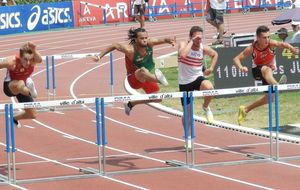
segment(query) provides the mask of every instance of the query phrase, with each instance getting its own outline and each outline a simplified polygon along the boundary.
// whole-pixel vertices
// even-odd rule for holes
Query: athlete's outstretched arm
[[[7,58],[1,62],[0,63],[0,69],[1,69],[5,68],[9,70],[13,70],[15,68],[15,64],[14,57],[9,57]]]
[[[246,58],[251,55],[252,50],[252,46],[249,46],[243,50],[240,54],[235,57],[234,56],[233,62],[238,69],[243,72],[248,72],[248,68],[242,65],[241,62]]]
[[[105,49],[99,52],[101,53],[97,56],[92,56],[91,58],[96,62],[98,61],[103,57],[110,52],[114,50],[117,50],[125,54],[126,56],[129,52],[129,45],[126,45],[118,43],[115,43],[111,45],[105,48]]]
[[[148,44],[151,48],[152,47],[156,45],[159,45],[167,43],[172,45],[173,47],[176,43],[176,36],[172,37],[174,38],[160,38],[162,39],[151,38],[149,39]]]
[[[270,40],[270,45],[273,46],[280,48],[285,48],[290,50],[294,55],[298,55],[299,54],[299,50],[298,47],[295,47],[291,45],[288,43],[284,42],[280,42],[272,40]]]

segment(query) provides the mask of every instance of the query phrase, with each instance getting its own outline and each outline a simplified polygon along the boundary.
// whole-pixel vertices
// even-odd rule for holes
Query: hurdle
[[[276,132],[275,136],[272,132],[272,126],[269,122],[269,127],[268,132],[229,124],[223,123],[225,122],[216,121],[212,124],[207,123],[205,119],[201,117],[194,115],[194,121],[220,128],[246,134],[263,137],[264,138],[271,138],[276,140],[276,157],[273,156],[272,148],[272,144],[273,140],[270,140],[269,155],[262,155],[257,153],[253,153],[246,155],[249,158],[253,158],[253,160],[248,160],[246,163],[244,160],[240,161],[230,162],[210,163],[206,164],[196,165],[191,164],[192,167],[204,167],[217,166],[238,164],[251,163],[273,161],[279,161],[292,160],[299,159],[299,156],[279,157],[279,141],[286,142],[294,144],[300,144],[300,139],[298,138],[283,134],[279,134],[280,129],[279,126],[279,111],[278,107],[279,103],[278,96],[278,91],[291,90],[300,90],[300,84],[288,84],[286,85],[276,85],[272,87],[261,86],[255,87],[249,87],[228,89],[224,89],[205,91],[193,91],[197,94],[192,97],[201,96],[215,96],[233,94],[242,94],[255,93],[267,91],[271,88],[275,89],[275,108]],[[150,103],[149,105],[154,108],[167,113],[173,115],[181,117],[185,114],[180,112],[164,106],[157,103]],[[125,79],[125,86],[127,91],[131,94],[139,95],[139,93],[129,87]],[[182,165],[182,162],[174,161],[168,161],[167,165],[178,166]],[[272,100],[268,103],[272,104]],[[192,125],[193,120],[190,124]]]
[[[6,132],[7,136],[9,136],[6,140],[6,152],[13,154],[13,175],[12,182],[17,184],[15,168],[15,158],[14,154],[16,150],[15,146],[15,142],[13,118],[13,109],[36,108],[55,106],[73,106],[85,104],[95,104],[96,110],[96,129],[97,137],[98,159],[99,163],[98,170],[94,170],[93,168],[81,168],[80,171],[84,173],[84,175],[90,174],[91,176],[108,175],[119,175],[125,173],[136,173],[178,169],[186,169],[193,168],[243,164],[252,163],[256,163],[289,159],[299,159],[299,157],[289,158],[279,158],[279,125],[278,127],[279,119],[279,113],[275,113],[276,125],[276,135],[273,134],[272,125],[270,125],[269,131],[271,139],[269,143],[273,143],[273,139],[276,138],[276,157],[274,158],[270,149],[270,157],[260,156],[253,156],[251,160],[240,160],[236,161],[220,162],[199,164],[195,164],[194,145],[194,140],[195,136],[194,127],[193,98],[208,96],[215,96],[233,94],[243,94],[265,92],[267,89],[270,97],[272,97],[272,90],[275,89],[275,102],[277,106],[275,104],[275,112],[278,112],[278,90],[300,90],[300,84],[287,84],[289,85],[267,86],[247,87],[226,89],[198,91],[190,92],[188,96],[189,96],[191,103],[191,113],[189,119],[185,113],[184,116],[184,137],[186,142],[190,135],[192,142],[191,161],[189,162],[186,154],[186,163],[175,161],[166,161],[166,164],[171,165],[170,167],[163,167],[147,169],[121,171],[107,172],[106,169],[106,148],[107,140],[106,135],[105,108],[106,104],[117,102],[124,102],[138,100],[152,100],[161,99],[184,98],[184,102],[186,102],[187,96],[186,92],[180,92],[164,93],[136,95],[117,96],[113,96],[97,98],[97,97],[77,99],[57,100],[37,102],[33,102],[10,104],[0,104],[0,109],[5,109],[6,126],[11,126]],[[191,121],[191,132],[189,135],[186,127],[188,119]],[[8,182],[11,182],[11,174],[9,171]],[[73,176],[69,178],[79,178],[83,176]],[[101,120],[99,116],[100,113],[99,109],[101,109]],[[272,104],[272,99],[268,102]],[[12,164],[8,161],[8,166]],[[184,105],[186,110],[186,103]],[[8,154],[8,160],[10,158]]]
[[[49,56],[45,56],[46,64],[46,85],[47,95],[48,101],[57,99],[56,98],[56,76],[55,78],[56,73],[55,66],[56,60],[73,60],[71,59],[78,60],[100,55],[99,54],[94,52],[92,53],[70,54],[57,54]],[[110,54],[105,55],[105,57],[109,56],[109,60],[110,72],[109,70],[110,75],[110,79],[109,83],[110,87],[111,90],[110,95],[114,95],[114,81],[113,62],[113,54],[111,51]],[[49,60],[51,57],[51,68],[50,66],[50,62]],[[52,84],[52,88],[50,87],[50,83]],[[51,73],[50,75],[50,71],[51,69]]]
[[[190,93],[189,97],[191,101],[191,112],[190,116],[191,126],[191,132],[190,137],[192,141],[192,147],[190,159],[189,161],[188,149],[186,149],[185,163],[175,160],[170,160],[166,161],[167,164],[172,166],[179,167],[177,166],[186,167],[198,167],[198,165],[195,165],[194,140],[195,136],[194,127],[193,100],[193,98],[199,97],[210,96],[226,95],[231,94],[239,94],[258,93],[266,91],[270,92],[269,93],[269,97],[273,97],[272,96],[271,86],[260,86],[256,87],[251,87],[235,88],[227,89],[213,90],[195,91]],[[184,134],[186,144],[189,137],[187,125],[188,124],[186,98],[187,95],[182,92],[180,93],[169,93],[147,94],[143,94],[136,96],[123,96],[105,97],[104,100],[105,103],[122,102],[132,101],[137,100],[152,100],[156,99],[179,98],[184,98]],[[231,161],[230,164],[237,163],[241,164],[242,163],[254,162],[269,161],[274,157],[270,156],[271,158],[239,161],[237,162]],[[124,173],[124,171],[120,172],[112,172],[114,173],[103,171],[103,174],[113,175],[117,174]],[[272,124],[271,122],[269,130],[271,139],[270,142],[273,142]],[[102,152],[105,152],[105,146],[104,144]],[[103,156],[104,164],[106,159],[104,154]],[[105,129],[105,125],[101,128]],[[206,167],[210,164],[205,164]],[[158,168],[159,171],[163,168]],[[272,98],[271,101],[270,103],[272,104]],[[273,110],[268,110],[271,112]],[[105,123],[102,121],[103,125]],[[216,163],[213,164],[216,165]],[[105,168],[105,166],[102,167]]]
[[[18,109],[35,108],[51,107],[62,106],[73,106],[87,104],[95,104],[96,112],[96,143],[98,151],[98,170],[94,170],[93,168],[81,168],[78,170],[85,175],[90,174],[92,177],[96,175],[106,175],[105,166],[106,162],[106,158],[105,149],[107,143],[106,139],[105,116],[105,106],[110,103],[117,102],[123,102],[129,100],[140,100],[147,99],[151,100],[156,99],[162,99],[177,98],[186,97],[186,93],[178,92],[173,93],[167,93],[153,94],[136,97],[137,96],[116,96],[97,98],[98,97],[88,98],[57,100],[34,102],[19,103],[9,104],[0,104],[0,110],[5,108],[5,115],[7,131],[6,130],[7,135],[6,150],[8,158],[8,166],[13,166],[13,175],[11,178],[10,167],[8,172],[9,174],[7,178],[8,183],[25,183],[33,180],[26,180],[18,181],[16,177],[16,163],[15,154],[16,150],[15,145],[15,139],[13,118],[14,116],[14,110]],[[79,178],[79,176],[66,176],[62,179],[75,178]],[[189,130],[185,130],[185,135],[184,137],[187,142],[188,135],[187,131]],[[10,153],[13,159],[12,164],[10,162]],[[101,122],[99,116],[101,113]],[[185,124],[187,127],[187,119]],[[101,111],[98,110],[101,109]]]
[[[80,105],[93,104],[97,107],[99,100],[98,98],[80,98],[82,99],[77,99],[55,100],[50,101],[32,102],[21,103],[9,104],[0,104],[0,110],[5,110],[6,140],[6,148],[5,152],[7,153],[7,164],[8,172],[7,177],[5,177],[7,183],[11,183],[15,184],[19,183],[16,177],[16,157],[15,153],[17,150],[15,146],[15,142],[14,121],[13,122],[14,114],[14,109],[38,108],[58,106],[73,106]],[[99,113],[96,109],[96,117],[95,115],[96,121],[96,144],[98,148],[98,151],[100,151],[100,147],[102,146],[101,141]],[[74,178],[80,178],[80,176],[67,176],[63,179]],[[99,173],[101,170],[101,158],[99,155]],[[100,156],[100,152],[98,153]],[[27,180],[23,180],[23,182],[25,181]],[[12,158],[12,163],[11,161]],[[11,168],[12,165],[12,170]],[[96,175],[91,175],[94,176]]]

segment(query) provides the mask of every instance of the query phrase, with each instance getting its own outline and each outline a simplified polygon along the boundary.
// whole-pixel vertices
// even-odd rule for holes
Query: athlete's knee
[[[36,119],[36,114],[37,116],[36,111],[35,109],[26,109],[25,112],[26,118],[29,119]]]
[[[262,74],[265,75],[273,74],[273,70],[268,66],[263,66],[261,69]]]
[[[141,67],[140,70],[141,72],[148,73],[149,72],[148,69],[144,68],[146,67]]]
[[[149,74],[148,68],[147,70],[145,67],[143,67],[139,69],[137,73],[138,74],[141,76],[143,76]]]
[[[26,86],[23,80],[19,80],[16,85],[16,87],[18,91],[22,91],[25,86]]]
[[[204,80],[201,85],[200,88],[202,90],[210,90],[214,89],[213,85],[210,81],[206,80]]]

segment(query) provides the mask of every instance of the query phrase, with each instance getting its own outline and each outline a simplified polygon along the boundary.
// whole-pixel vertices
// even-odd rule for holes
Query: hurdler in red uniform
[[[275,48],[271,48],[270,43],[263,49],[259,49],[260,45],[259,47],[258,41],[255,41],[252,45],[253,52],[252,53],[252,71],[253,77],[257,80],[262,80],[263,85],[267,85],[269,84],[264,78],[262,75],[261,70],[262,67],[265,66],[269,67],[273,71],[274,71],[276,67],[275,52]]]
[[[275,48],[285,48],[291,51],[295,55],[299,53],[299,48],[294,47],[287,43],[270,40],[270,29],[266,26],[259,26],[256,31],[257,40],[252,44],[246,48],[238,55],[233,59],[233,61],[236,67],[243,72],[248,72],[248,68],[242,65],[241,62],[246,58],[252,54],[252,71],[253,77],[257,80],[261,80],[264,85],[277,85],[278,83],[273,76],[273,72],[276,66],[275,63]],[[239,108],[238,119],[238,124],[241,125],[245,120],[247,113],[256,108],[263,105],[268,103],[268,94],[264,93],[263,97],[260,98],[254,102],[246,106],[241,105]],[[283,74],[282,81],[286,82],[286,78]]]
[[[30,77],[34,70],[34,66],[38,63],[42,63],[42,57],[36,49],[36,45],[31,42],[27,42],[29,43],[24,44],[20,49],[19,55],[8,58],[1,63],[0,64],[0,69],[4,68],[8,69],[4,80],[3,89],[4,93],[9,97],[16,97],[19,102],[33,102],[33,98],[37,98],[37,92],[35,88],[33,80]],[[24,119],[34,119],[36,116],[36,110],[32,108],[26,108],[23,112],[19,114],[14,117],[14,122],[17,127],[21,127],[20,126],[19,120]]]

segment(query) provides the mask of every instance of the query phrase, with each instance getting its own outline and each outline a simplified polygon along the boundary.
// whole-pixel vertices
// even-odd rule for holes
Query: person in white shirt
[[[7,0],[2,0],[1,2],[1,6],[7,6]]]
[[[293,4],[293,8],[300,8],[300,0],[292,0]]]
[[[211,74],[215,67],[218,57],[217,52],[208,46],[202,44],[203,33],[203,29],[198,26],[193,26],[190,30],[189,37],[189,41],[180,41],[178,49],[178,64],[179,62],[178,74],[179,88],[181,92],[188,92],[196,90],[209,90],[213,89],[213,84],[207,79],[204,77]],[[213,114],[210,109],[209,105],[211,101],[212,97],[210,96],[205,96],[204,98],[203,109],[205,112],[208,123],[213,123]],[[211,63],[210,68],[204,69],[203,60],[205,54],[211,57]],[[187,102],[188,107],[187,109],[188,115],[188,119],[190,114],[190,103],[189,98]],[[188,144],[184,146],[189,149],[191,148],[191,141],[188,141]],[[183,99],[180,100],[183,106]]]
[[[140,28],[144,28],[145,24],[145,18],[144,16],[146,4],[145,5],[145,0],[133,0],[134,8],[134,14],[135,18],[140,24]]]
[[[294,33],[290,41],[290,43],[300,43],[300,22],[292,21],[291,24],[292,24],[292,28]]]
[[[206,8],[207,14],[206,18],[207,22],[208,22],[217,29],[218,37],[217,36],[217,41],[213,42],[212,45],[223,44],[223,36],[225,32],[224,31],[224,14],[226,7],[226,1],[224,0],[207,0],[207,10]]]

